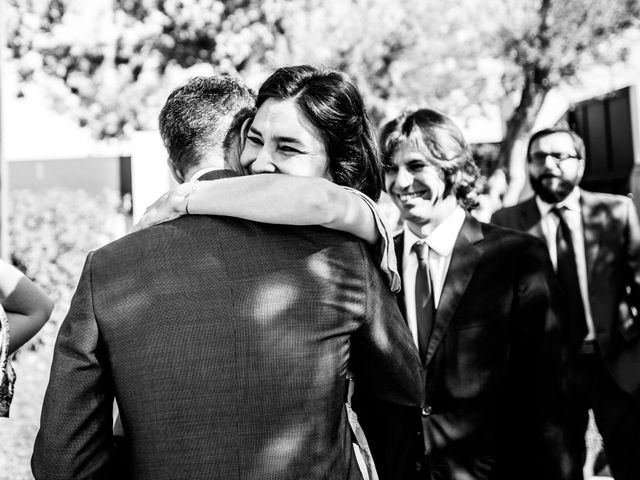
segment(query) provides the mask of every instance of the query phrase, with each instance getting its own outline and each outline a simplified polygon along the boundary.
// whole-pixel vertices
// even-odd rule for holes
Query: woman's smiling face
[[[321,132],[309,122],[293,99],[281,100],[270,98],[261,105],[246,133],[246,139],[240,160],[243,168],[253,174],[258,173],[283,173],[297,176],[322,177],[331,180],[329,169],[329,161]]]

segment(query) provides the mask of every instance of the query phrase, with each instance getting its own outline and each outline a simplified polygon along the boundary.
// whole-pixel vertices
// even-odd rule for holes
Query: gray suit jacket
[[[345,409],[345,376],[348,365],[376,397],[405,406],[420,405],[422,373],[418,355],[392,295],[362,242],[353,237],[319,227],[307,228],[284,227],[220,217],[188,216],[129,235],[88,255],[70,310],[60,329],[32,462],[36,479],[104,478],[108,476],[113,397],[117,398],[133,461],[133,479],[361,479],[354,457]]]
[[[640,307],[640,224],[636,210],[631,199],[623,196],[589,192],[581,189],[581,202],[586,261],[588,275],[589,299],[597,341],[607,368],[620,387],[640,400],[640,333],[638,324],[621,317],[627,300]],[[534,197],[513,207],[502,209],[493,215],[492,222],[500,225],[527,232],[545,240],[540,225],[540,215]],[[631,287],[630,298],[625,291],[627,286]]]

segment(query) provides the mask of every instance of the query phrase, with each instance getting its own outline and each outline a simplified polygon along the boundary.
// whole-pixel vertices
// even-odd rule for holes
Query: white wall
[[[170,173],[167,163],[167,153],[161,141],[158,131],[144,131],[134,133],[130,144],[131,152],[133,219],[134,223],[138,221],[146,209],[150,205],[166,191],[176,185]]]

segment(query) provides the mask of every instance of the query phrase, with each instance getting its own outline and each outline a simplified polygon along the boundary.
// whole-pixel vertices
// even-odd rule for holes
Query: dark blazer
[[[420,405],[422,368],[408,330],[390,292],[362,242],[351,236],[319,227],[307,228],[277,226],[221,217],[186,216],[125,237],[89,254],[68,314],[59,332],[32,461],[36,479],[104,478],[108,475],[114,395],[118,402],[133,461],[133,479],[359,479],[344,405],[345,375],[349,364],[360,382],[381,399],[401,406]]]
[[[590,305],[597,340],[605,364],[611,375],[622,389],[640,400],[640,325],[626,317],[621,319],[628,300],[636,306],[640,305],[640,224],[636,210],[631,199],[623,196],[589,192],[581,189],[581,203]],[[540,224],[540,214],[534,197],[517,205],[500,210],[493,215],[491,222],[530,233],[544,239]],[[627,299],[626,286],[631,287],[631,296]]]
[[[556,294],[553,270],[544,244],[531,236],[480,223],[468,215],[456,242],[426,354],[426,401],[421,418],[424,446],[430,467],[430,477],[421,472],[414,478],[455,480],[516,479],[561,479],[561,435],[557,435],[560,421],[554,410],[554,403],[562,391],[556,371],[562,360],[562,335],[555,311]],[[387,424],[395,423],[406,430],[411,417],[411,410],[395,408],[383,409],[375,414]],[[363,413],[365,433],[370,433],[374,460],[377,452],[393,447],[377,434],[375,421]],[[404,465],[379,465],[384,478],[411,478]],[[403,257],[403,233],[396,237],[396,252],[400,262]],[[406,311],[402,291],[398,297],[401,310]]]

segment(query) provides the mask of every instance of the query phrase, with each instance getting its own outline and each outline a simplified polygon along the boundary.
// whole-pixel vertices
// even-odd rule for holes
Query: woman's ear
[[[240,131],[240,137],[239,141],[240,145],[240,151],[244,150],[247,134],[253,119],[252,115],[251,117],[246,118],[242,124]]]

